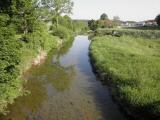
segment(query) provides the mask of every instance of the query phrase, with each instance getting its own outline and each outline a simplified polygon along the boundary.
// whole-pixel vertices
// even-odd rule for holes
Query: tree
[[[100,20],[107,20],[108,18],[107,14],[105,13],[104,13],[100,16]]]
[[[9,13],[11,6],[11,0],[0,0],[0,13]]]
[[[59,23],[58,19],[59,21],[58,17],[63,14],[71,14],[72,13],[73,3],[71,0],[42,0],[42,2],[43,6],[48,7],[53,13],[56,19],[56,23],[57,27]]]
[[[98,27],[98,22],[92,19],[93,20],[88,21],[88,27],[91,29],[89,30],[93,30],[93,31],[97,29]]]
[[[159,27],[160,25],[160,14],[158,15],[157,15],[155,19]]]
[[[61,17],[63,16],[58,16],[58,21],[60,25],[66,27],[68,29],[73,30],[72,20],[69,16],[65,15],[66,16]],[[52,21],[53,25],[56,25],[57,23],[56,19],[57,21],[56,17],[53,17]]]
[[[33,32],[34,31],[34,27],[35,23],[36,22],[38,17],[37,14],[36,7],[33,3],[33,0],[12,0],[11,9],[12,14],[11,19],[13,23],[15,23],[17,28],[15,29],[18,29],[18,32],[26,34],[29,32]]]

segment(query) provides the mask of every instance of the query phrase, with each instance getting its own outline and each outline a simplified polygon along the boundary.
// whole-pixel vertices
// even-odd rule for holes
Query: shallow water
[[[97,80],[92,70],[88,55],[90,42],[87,36],[79,36],[75,38],[72,44],[71,43],[66,46],[56,53],[53,51],[50,52],[45,62],[38,66],[34,66],[30,69],[24,74],[23,78],[29,82],[24,86],[26,90],[30,91],[30,94],[25,96],[19,97],[15,102],[15,104],[9,106],[10,113],[3,119],[8,120],[123,120],[125,119],[121,113],[118,108],[113,102],[106,86],[103,86],[100,81]]]

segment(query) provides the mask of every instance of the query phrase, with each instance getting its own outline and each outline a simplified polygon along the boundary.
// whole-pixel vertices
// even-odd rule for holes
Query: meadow
[[[95,33],[95,35],[101,36],[106,35],[112,35],[113,31],[118,33],[119,36],[128,35],[128,36],[137,37],[145,38],[156,39],[160,38],[160,30],[156,29],[154,30],[146,29],[146,30],[135,28],[136,29],[130,28],[108,28],[104,29],[98,29]]]
[[[98,72],[103,77],[104,81],[109,82],[111,86],[115,99],[119,101],[119,103],[124,106],[124,110],[128,111],[128,114],[134,114],[134,117],[137,118],[143,114],[146,120],[150,117],[155,118],[160,117],[160,95],[159,97],[160,86],[160,39],[152,39],[140,37],[136,37],[124,35],[120,37],[117,37],[109,35],[104,35],[100,36],[92,37],[92,42],[90,48],[91,59],[94,65]]]

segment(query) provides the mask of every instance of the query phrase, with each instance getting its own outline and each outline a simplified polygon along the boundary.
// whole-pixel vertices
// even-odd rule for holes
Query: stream
[[[24,73],[23,78],[28,82],[24,85],[25,89],[31,94],[24,95],[16,99],[14,104],[9,105],[9,114],[2,119],[6,120],[125,120],[124,116],[118,108],[118,106],[113,102],[108,90],[107,86],[102,85],[102,83],[97,79],[95,75],[92,71],[92,66],[91,66],[88,54],[89,54],[89,49],[90,41],[87,36],[76,36],[73,42],[69,43],[63,48],[57,52],[54,51],[54,50],[49,53],[47,58],[45,62],[41,65],[32,67]]]

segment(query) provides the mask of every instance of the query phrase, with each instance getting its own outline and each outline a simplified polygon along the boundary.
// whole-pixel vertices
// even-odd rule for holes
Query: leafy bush
[[[64,40],[69,40],[72,36],[72,32],[68,29],[64,27],[59,25],[58,27],[54,26],[52,26],[52,34],[55,36],[57,36]]]
[[[0,112],[4,111],[8,103],[12,103],[14,98],[19,94],[18,90],[20,89],[20,83],[17,79],[19,75],[19,70],[17,67],[17,66],[20,62],[20,54],[19,49],[20,51],[20,46],[19,42],[15,39],[15,35],[14,31],[11,28],[3,27],[1,28],[0,29]],[[15,94],[16,93],[18,94]]]
[[[57,44],[58,38],[53,36],[49,33],[48,32],[46,25],[44,23],[40,22],[39,26],[36,27],[36,31],[34,32],[23,35],[16,35],[14,30],[9,27],[1,27],[0,30],[0,113],[5,113],[6,108],[8,104],[13,102],[15,98],[22,94],[22,80],[20,79],[19,78],[23,70],[24,70],[29,66],[31,65],[33,57],[37,57],[35,56],[42,50],[47,51],[47,52],[53,48],[57,48]]]
[[[78,34],[81,33],[86,33],[88,30],[88,25],[87,21],[75,20],[73,22],[73,31]]]
[[[68,29],[73,30],[72,20],[69,16],[65,15],[66,16],[61,17],[63,16],[59,16],[58,19],[58,24],[62,26],[63,26]],[[55,16],[52,20],[53,25],[56,25],[56,19]]]
[[[0,26],[3,27],[7,26],[10,19],[10,17],[6,14],[2,14],[1,12],[0,17]]]

